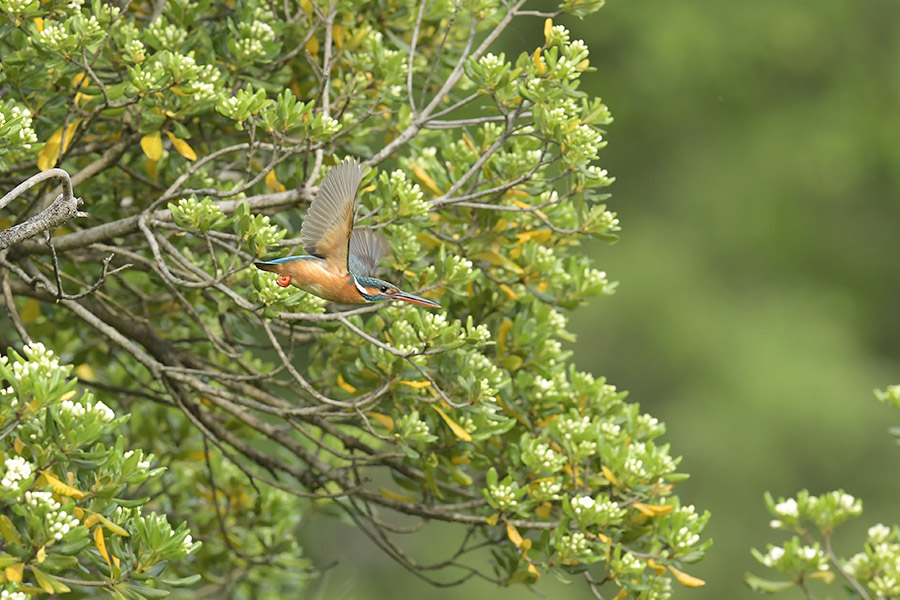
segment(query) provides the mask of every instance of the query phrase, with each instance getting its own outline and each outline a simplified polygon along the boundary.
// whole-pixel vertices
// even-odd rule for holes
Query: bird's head
[[[440,309],[440,305],[436,302],[410,293],[404,292],[395,285],[383,280],[370,277],[354,276],[354,283],[361,296],[368,302],[376,302],[388,300],[397,300]]]

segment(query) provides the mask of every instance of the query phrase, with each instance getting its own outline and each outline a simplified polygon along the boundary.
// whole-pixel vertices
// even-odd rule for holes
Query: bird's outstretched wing
[[[375,276],[380,260],[387,254],[389,247],[387,240],[379,234],[367,229],[359,229],[352,232],[349,248],[348,264],[350,273],[357,276]]]
[[[348,250],[353,223],[356,193],[363,176],[362,168],[356,160],[347,160],[337,165],[325,176],[301,226],[301,237],[305,252],[325,259],[346,272],[348,268]]]

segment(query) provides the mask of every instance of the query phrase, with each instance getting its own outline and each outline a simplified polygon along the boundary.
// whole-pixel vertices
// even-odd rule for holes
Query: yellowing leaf
[[[507,535],[511,542],[517,547],[522,547],[523,539],[515,526],[511,523],[507,521],[506,523]]]
[[[500,284],[500,289],[513,301],[518,301],[519,297],[512,289],[509,285],[505,284]]]
[[[636,502],[632,505],[640,512],[649,517],[665,515],[671,513],[674,509],[674,505],[658,505],[658,506],[643,504],[645,503]]]
[[[416,235],[418,240],[426,249],[430,249],[438,247],[442,245],[442,242],[437,238],[427,233],[421,232]]]
[[[518,244],[523,244],[531,240],[541,243],[547,242],[550,238],[552,234],[551,229],[536,229],[516,234]]]
[[[65,153],[81,120],[77,119],[70,123],[64,128],[60,128],[52,134],[45,144],[38,153],[38,168],[42,171],[48,170],[56,165],[61,151]]]
[[[529,562],[528,567],[528,572],[535,576],[538,579],[540,579],[540,574],[536,567],[533,563]]]
[[[457,437],[467,442],[471,442],[473,438],[466,430],[457,423],[439,407],[434,404],[432,406],[439,414]]]
[[[548,518],[552,511],[552,504],[549,502],[544,502],[534,510],[536,515],[542,518]]]
[[[46,546],[44,545],[45,546],[41,546],[36,554],[36,558],[39,564],[42,564],[46,558]]]
[[[414,497],[394,492],[385,488],[379,487],[379,493],[384,497],[393,500],[402,502],[413,503],[417,501]]]
[[[88,81],[87,74],[84,72],[80,72],[74,76],[72,82],[73,87],[76,89],[87,86],[89,82]]]
[[[153,161],[158,161],[162,156],[162,143],[161,136],[159,131],[155,131],[145,135],[141,138],[140,143],[141,147],[147,158]]]
[[[463,132],[462,137],[463,141],[473,154],[476,156],[479,154],[473,142],[467,134]]]
[[[101,514],[97,513],[92,513],[91,517],[92,516],[96,517],[97,520],[111,532],[123,537],[128,537],[130,536],[129,532],[117,524],[113,522]]]
[[[506,354],[506,338],[513,325],[512,321],[509,319],[505,319],[499,327],[496,337],[496,356],[500,357]]]
[[[666,567],[657,563],[652,559],[648,559],[647,563],[655,572],[657,576],[663,575],[667,569]]]
[[[43,19],[39,17],[38,18],[34,18],[34,21],[37,32],[39,33],[43,31]]]
[[[451,463],[457,465],[464,464],[468,464],[472,461],[469,457],[465,456],[451,455]]]
[[[6,567],[5,572],[7,580],[13,582],[17,583],[21,583],[24,567],[24,563],[17,563]]]
[[[158,161],[146,158],[145,163],[145,169],[153,181],[158,183]]]
[[[313,13],[313,6],[311,0],[300,0],[300,6],[305,13],[306,13],[307,17],[311,18]]]
[[[520,266],[513,262],[508,258],[496,252],[490,251],[485,251],[472,255],[472,258],[485,261],[498,266],[503,266],[513,271],[518,274],[522,274],[523,270]]]
[[[344,43],[344,29],[342,25],[337,24],[332,27],[334,43],[338,50],[342,50]]]
[[[188,160],[193,161],[197,160],[197,155],[190,145],[184,140],[175,136],[171,131],[167,131],[166,133],[178,153]],[[274,173],[274,170],[270,172]]]
[[[422,389],[431,386],[431,382],[426,380],[424,381],[417,381],[401,380],[397,383],[403,384],[415,389]]]
[[[705,581],[690,575],[679,570],[670,564],[669,569],[678,582],[687,587],[700,587],[705,585]]]
[[[39,587],[45,592],[49,594],[54,594],[56,590],[51,578],[40,570],[33,566],[32,565],[31,570]]]
[[[612,600],[624,600],[628,595],[627,589],[626,588],[622,588],[616,595]]]
[[[499,513],[494,513],[493,515],[486,517],[485,518],[486,523],[491,526],[495,526],[497,523],[499,519]]]
[[[551,18],[546,18],[543,31],[545,38],[545,45],[549,45],[549,40],[551,32],[553,26],[553,22]]]
[[[809,578],[813,578],[820,579],[827,584],[831,584],[835,579],[835,574],[831,571],[817,571],[808,575]]]
[[[341,374],[338,374],[337,382],[339,387],[345,391],[351,394],[356,393],[357,389],[346,381]]]
[[[546,67],[543,62],[541,55],[542,49],[538,47],[533,54],[533,61],[536,67],[538,74],[543,75],[546,71]]]
[[[319,42],[316,36],[312,36],[306,46],[306,50],[310,52],[311,55],[316,55],[319,49]]]
[[[109,557],[106,546],[102,528],[103,527],[95,527],[93,536],[96,548],[100,554],[106,561],[110,569],[112,569],[112,563]]]
[[[274,193],[284,192],[286,188],[278,179],[274,168],[265,176],[265,183],[268,188]]]
[[[77,507],[73,507],[73,513],[79,520],[83,522],[84,520],[84,509],[80,507],[76,506]]]
[[[610,469],[605,465],[601,465],[601,471],[603,475],[610,483],[616,487],[620,487],[619,483]]]
[[[416,177],[423,185],[427,189],[436,195],[442,195],[443,192],[441,191],[434,180],[418,165],[414,161],[411,165],[413,172]]]
[[[392,431],[394,427],[394,422],[391,417],[377,412],[370,411],[365,413],[367,417],[371,418],[387,429],[388,431]]]
[[[63,402],[69,400],[77,394],[76,390],[71,390],[65,394],[60,398],[60,402]]]
[[[16,437],[13,441],[13,445],[15,450],[16,450],[17,454],[21,455],[25,446],[24,442],[22,441],[20,437]]]
[[[45,481],[51,488],[55,492],[60,495],[75,498],[82,498],[85,494],[73,487],[62,482],[47,470],[42,470],[41,473]]]

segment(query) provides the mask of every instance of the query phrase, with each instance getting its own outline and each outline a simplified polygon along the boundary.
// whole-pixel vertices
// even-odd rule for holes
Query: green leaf
[[[753,591],[768,593],[774,593],[786,590],[795,586],[795,583],[790,581],[776,581],[764,579],[749,573],[745,573],[744,578],[745,584]]]

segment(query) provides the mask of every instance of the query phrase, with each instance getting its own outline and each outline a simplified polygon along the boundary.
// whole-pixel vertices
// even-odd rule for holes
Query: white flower
[[[772,567],[783,557],[785,553],[784,548],[780,547],[772,547],[764,557],[763,562],[766,566]]]
[[[5,471],[0,482],[0,488],[9,491],[14,491],[19,489],[20,482],[27,480],[31,477],[34,469],[33,465],[23,458],[18,456],[6,458],[4,463]]]
[[[891,533],[891,529],[881,523],[879,523],[869,528],[867,532],[870,543],[874,544],[886,542]]]
[[[775,505],[774,509],[777,514],[784,517],[797,517],[799,513],[798,510],[798,505],[795,499],[790,498],[787,500],[779,503]]]

